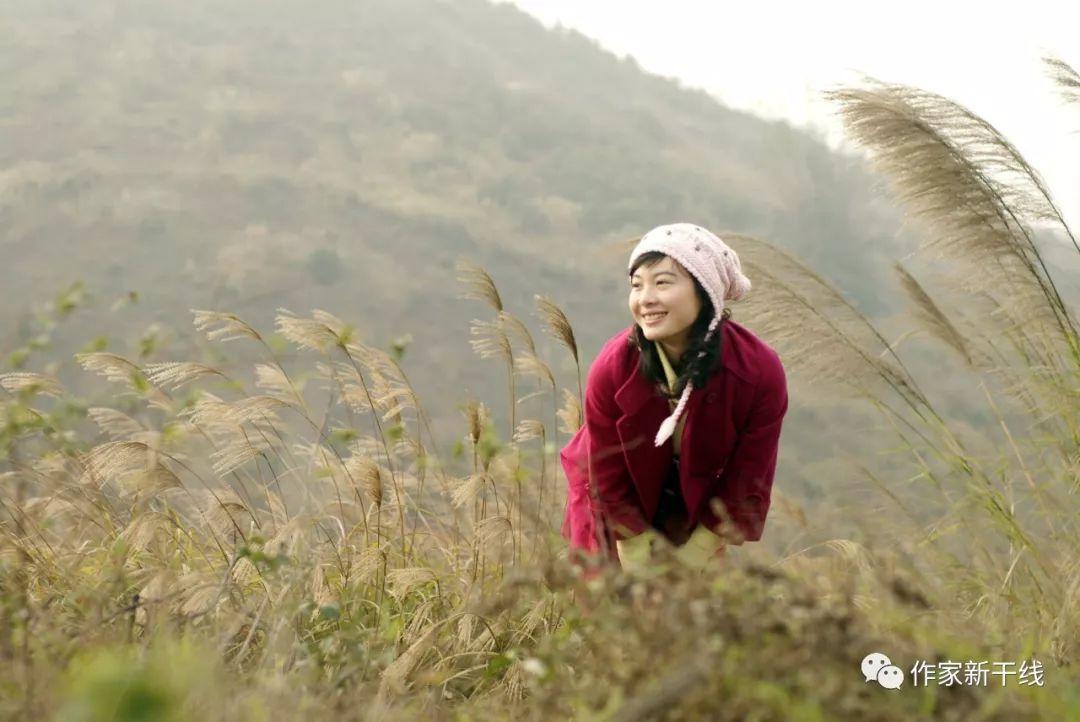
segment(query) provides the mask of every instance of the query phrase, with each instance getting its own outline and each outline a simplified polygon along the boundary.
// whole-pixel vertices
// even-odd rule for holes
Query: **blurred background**
[[[239,344],[220,357],[194,332],[189,308],[233,311],[270,335],[276,309],[327,309],[353,325],[363,342],[386,349],[405,343],[404,363],[446,449],[461,437],[462,404],[484,398],[505,423],[508,391],[498,363],[477,357],[470,345],[469,322],[485,309],[462,298],[454,263],[464,259],[484,266],[497,283],[506,307],[536,329],[532,297],[541,293],[562,307],[574,326],[585,369],[605,339],[627,325],[624,242],[659,224],[682,220],[755,236],[789,251],[830,280],[893,341],[911,332],[910,313],[890,266],[902,258],[914,272],[934,266],[911,256],[920,237],[886,185],[844,135],[821,90],[868,75],[944,93],[992,119],[1045,174],[1067,215],[1077,210],[1074,118],[1063,111],[1038,62],[1050,50],[1070,60],[1068,38],[1077,10],[1035,3],[1021,18],[979,12],[976,4],[906,3],[902,12],[874,14],[861,4],[715,6],[686,2],[652,4],[406,0],[351,2],[81,2],[16,0],[5,4],[0,58],[0,278],[0,350],[11,368],[94,348],[149,361],[216,358],[227,373],[251,366]],[[842,459],[849,451],[878,448],[876,412],[795,373],[776,488],[810,502],[854,480]],[[972,377],[941,348],[921,347],[917,337],[905,342],[913,370],[964,426],[992,424]],[[43,340],[39,311],[67,288],[84,299],[66,331]],[[574,361],[538,332],[539,353],[552,365],[560,387],[576,390]],[[56,370],[64,383],[88,392],[97,379],[71,363]],[[1046,257],[1054,265],[1071,247],[1049,230]],[[1076,298],[1076,272],[1061,276],[1063,292]]]

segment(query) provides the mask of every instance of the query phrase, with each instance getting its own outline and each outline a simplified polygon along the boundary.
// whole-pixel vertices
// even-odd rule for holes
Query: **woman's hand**
[[[644,567],[650,560],[652,553],[652,545],[656,534],[650,530],[629,538],[616,541],[620,565],[625,569]]]

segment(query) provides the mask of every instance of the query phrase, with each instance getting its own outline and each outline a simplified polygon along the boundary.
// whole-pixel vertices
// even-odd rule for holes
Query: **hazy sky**
[[[830,108],[820,98],[820,91],[836,84],[855,81],[863,73],[885,81],[914,85],[946,95],[986,118],[1014,142],[1049,183],[1073,228],[1080,229],[1080,105],[1065,106],[1043,71],[1040,58],[1049,51],[1080,70],[1080,3],[1037,0],[997,7],[989,3],[910,0],[898,3],[844,2],[825,0],[811,3],[768,0],[741,3],[680,0],[647,3],[612,0],[510,0],[548,25],[558,23],[582,32],[619,56],[632,55],[644,69],[707,90],[727,105],[822,128],[832,143],[844,142]]]

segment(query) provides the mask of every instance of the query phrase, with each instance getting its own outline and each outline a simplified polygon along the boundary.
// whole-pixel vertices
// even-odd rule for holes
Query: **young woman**
[[[731,544],[760,540],[769,506],[782,421],[788,406],[785,372],[775,351],[746,328],[730,320],[724,301],[740,299],[752,287],[734,251],[708,230],[690,223],[659,226],[643,236],[631,254],[629,266],[629,309],[634,323],[607,341],[588,372],[583,425],[562,450],[561,458],[568,482],[568,503],[562,532],[576,553],[601,554],[618,563],[621,543],[652,528],[676,546],[685,545],[694,531],[703,527]]]

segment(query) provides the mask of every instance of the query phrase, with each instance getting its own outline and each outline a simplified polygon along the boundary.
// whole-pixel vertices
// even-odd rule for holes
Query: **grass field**
[[[208,361],[144,362],[96,349],[77,354],[82,371],[102,376],[108,389],[96,401],[70,395],[56,377],[65,363],[36,348],[16,350],[0,389],[0,715],[17,720],[720,719],[1080,719],[1076,662],[1080,595],[1076,489],[1080,479],[1080,351],[1075,316],[1042,266],[1035,220],[1076,244],[1038,176],[991,126],[948,101],[910,88],[871,86],[835,94],[852,135],[870,150],[954,273],[948,307],[900,267],[916,325],[982,378],[994,424],[974,447],[908,371],[901,354],[829,284],[790,256],[754,238],[733,238],[756,289],[743,309],[750,326],[777,347],[790,373],[840,387],[876,408],[893,429],[914,481],[902,495],[880,478],[865,481],[882,502],[849,522],[870,532],[779,555],[758,544],[736,548],[723,566],[691,565],[662,549],[653,565],[624,574],[607,568],[588,580],[568,561],[558,530],[564,496],[556,446],[579,426],[581,388],[560,389],[524,323],[506,310],[483,268],[460,266],[465,293],[491,310],[471,331],[478,354],[504,367],[511,403],[508,428],[498,428],[483,400],[464,400],[459,446],[440,455],[426,413],[400,363],[404,347],[385,351],[363,344],[349,324],[327,312],[279,313],[273,333],[223,311],[194,311],[195,326],[226,352],[243,344],[261,357],[242,373],[227,375]],[[766,535],[791,536],[822,511],[785,497],[775,504]],[[871,652],[884,652],[906,675],[900,690],[866,681],[859,664]],[[543,327],[580,364],[571,324],[551,301],[537,300]],[[60,333],[79,300],[73,291],[53,303],[48,333]],[[280,341],[305,354],[306,367],[286,369]],[[929,683],[912,673],[921,660],[938,671]],[[986,661],[987,679],[964,676]],[[951,662],[964,672],[946,685]]]

